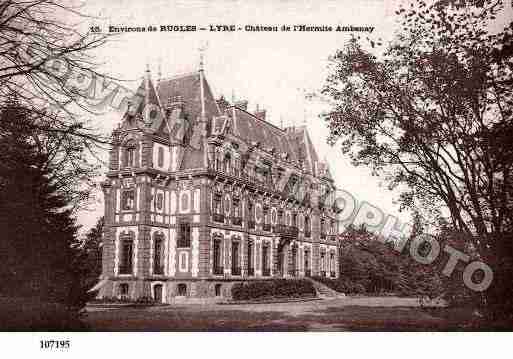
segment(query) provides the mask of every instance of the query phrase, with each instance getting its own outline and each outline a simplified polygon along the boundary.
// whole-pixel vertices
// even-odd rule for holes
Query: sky
[[[81,26],[99,26],[104,33],[110,26],[130,26],[193,25],[207,28],[211,25],[257,25],[274,26],[289,25],[374,26],[373,33],[327,32],[248,32],[244,31],[226,32],[197,31],[193,32],[131,32],[119,36],[95,53],[102,65],[99,71],[127,81],[124,85],[135,90],[139,84],[148,63],[154,81],[158,76],[160,66],[163,78],[199,70],[200,47],[205,47],[205,74],[216,98],[223,94],[227,99],[248,100],[250,112],[258,106],[267,109],[267,120],[278,126],[302,125],[306,124],[319,157],[327,161],[338,188],[348,191],[359,201],[366,201],[405,221],[409,220],[409,215],[398,213],[397,193],[390,192],[367,168],[352,166],[349,159],[336,147],[329,146],[326,142],[328,131],[319,116],[326,104],[305,100],[304,93],[319,91],[327,75],[328,57],[345,44],[352,34],[389,41],[397,29],[394,10],[407,0],[386,0],[251,1],[181,1],[89,0],[82,11],[96,17],[86,20]],[[77,218],[85,229],[90,228],[103,213],[102,195],[98,192],[90,210],[81,212]],[[114,110],[91,120],[102,130],[110,132],[121,119],[122,114]]]

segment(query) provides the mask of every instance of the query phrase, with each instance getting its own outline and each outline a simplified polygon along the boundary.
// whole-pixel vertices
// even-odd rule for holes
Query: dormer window
[[[228,174],[230,173],[231,167],[231,159],[230,155],[227,154],[224,159],[223,162],[223,171]]]

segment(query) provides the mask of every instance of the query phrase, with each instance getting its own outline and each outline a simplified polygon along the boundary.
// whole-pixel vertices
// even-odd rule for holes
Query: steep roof
[[[180,169],[198,168],[203,165],[203,151],[201,139],[201,131],[199,121],[201,114],[201,77],[199,72],[194,72],[160,80],[155,88],[152,81],[144,79],[138,89],[136,95],[138,103],[137,113],[144,117],[142,112],[146,101],[157,106],[161,110],[151,127],[166,136],[168,131],[164,121],[164,112],[167,102],[180,95],[184,103],[184,112],[191,124],[190,141],[183,154]],[[273,148],[279,153],[287,153],[292,161],[304,160],[305,167],[314,174],[317,168],[315,164],[320,162],[305,126],[290,128],[284,130],[245,110],[234,105],[227,108],[225,113],[229,118],[230,130],[233,134],[249,144],[255,141],[259,142],[262,147],[268,149]],[[208,136],[215,130],[220,130],[225,121],[218,117],[223,114],[216,102],[211,89],[207,81],[203,75],[204,101]],[[146,87],[148,92],[146,97]],[[210,128],[213,124],[214,128]]]

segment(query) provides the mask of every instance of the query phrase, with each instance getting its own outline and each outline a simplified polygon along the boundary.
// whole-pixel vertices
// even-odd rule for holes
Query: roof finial
[[[281,114],[280,117],[280,128],[283,129],[283,119]]]
[[[162,75],[162,59],[163,58],[159,57],[158,62],[158,77],[157,81],[161,81]]]
[[[199,71],[204,71],[204,62],[205,52],[208,46],[208,41],[205,41],[199,48],[200,60],[199,67]]]
[[[232,92],[231,96],[232,104],[233,106],[235,103],[235,92],[233,88],[232,87]]]

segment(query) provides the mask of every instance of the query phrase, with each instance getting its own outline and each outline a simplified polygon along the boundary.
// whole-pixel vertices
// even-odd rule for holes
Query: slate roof
[[[229,106],[225,113],[230,120],[231,132],[250,145],[254,141],[258,141],[263,148],[267,149],[274,148],[278,154],[288,153],[290,159],[297,162],[302,158],[307,169],[313,172],[316,167],[314,163],[319,161],[316,153],[305,126],[284,130],[236,106]],[[184,112],[192,124],[190,142],[185,151],[180,168],[185,169],[203,167],[203,150],[201,140],[201,132],[198,121],[201,114],[201,99],[200,72],[196,72],[160,80],[155,88],[150,79],[148,98],[149,102],[157,105],[162,109],[161,116],[151,124],[153,128],[167,134],[167,127],[163,121],[163,115],[167,102],[177,96],[181,96],[185,104]],[[218,117],[222,114],[216,102],[209,84],[203,75],[203,82],[205,98],[205,111],[208,125],[207,130],[209,135],[214,131],[218,131],[222,128],[224,120]],[[138,88],[138,94],[145,93],[145,79]],[[141,114],[144,102],[138,106],[138,113]]]

